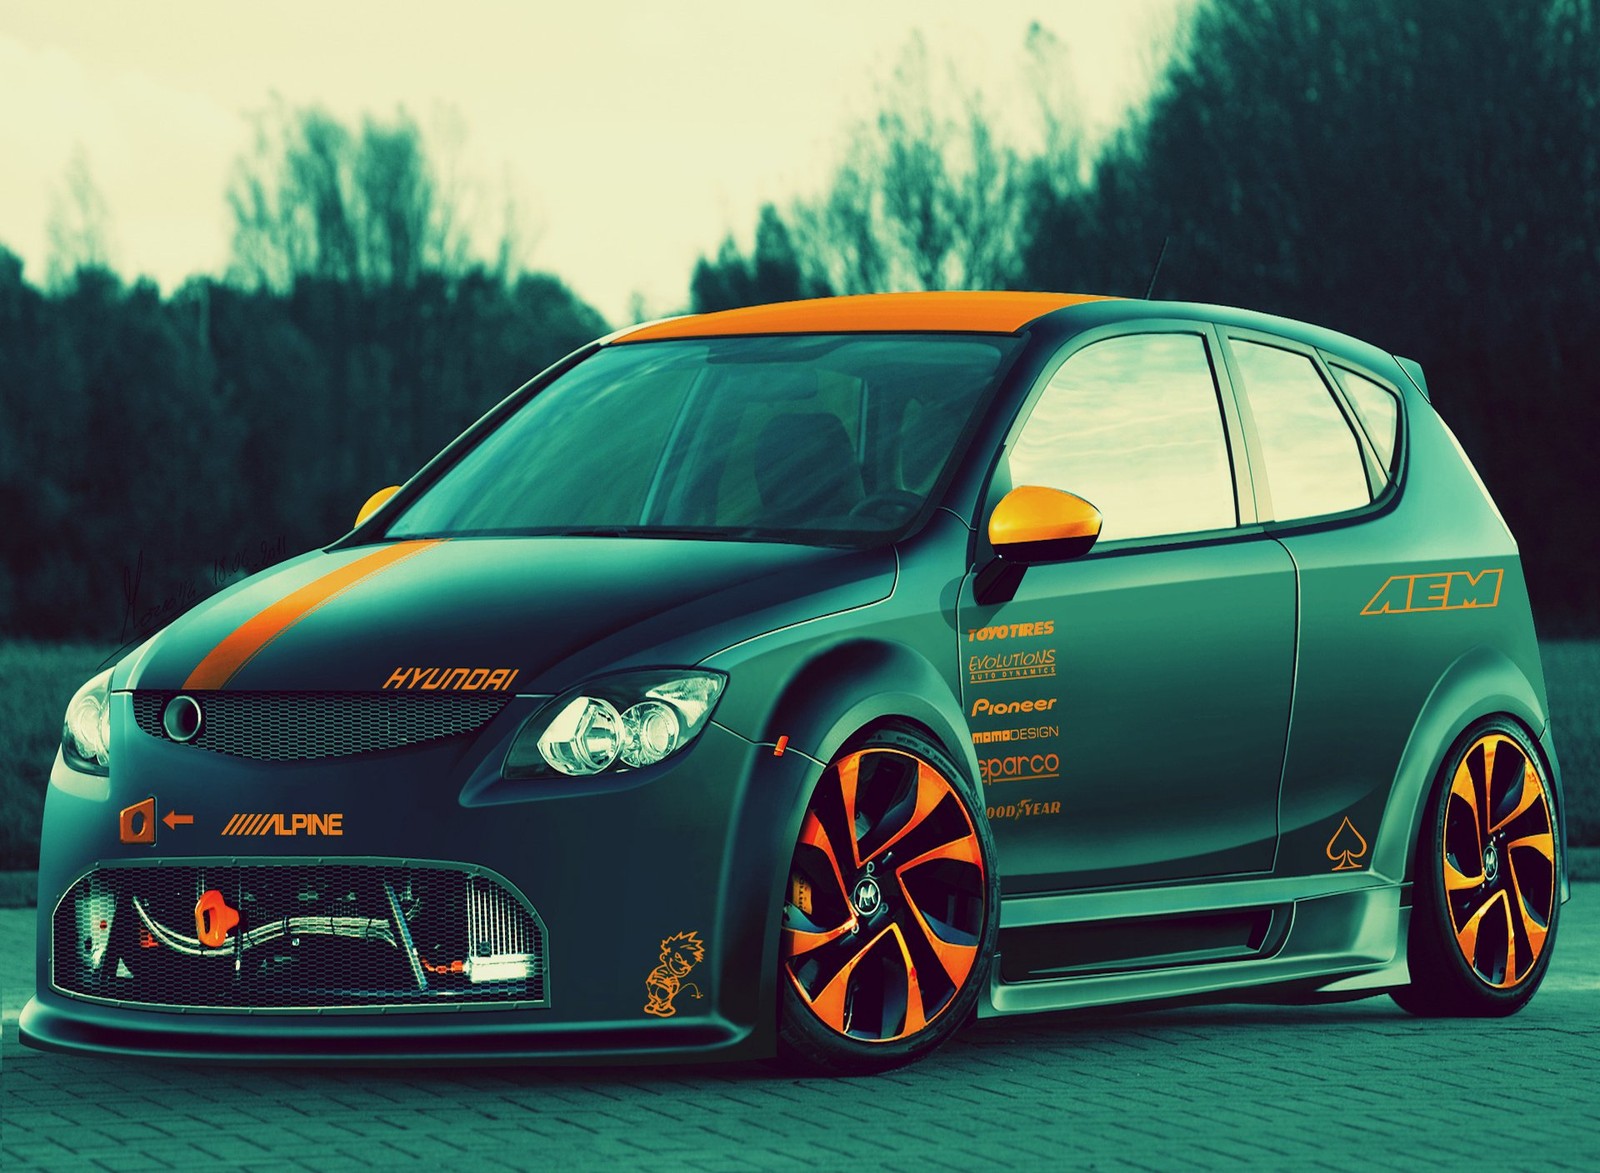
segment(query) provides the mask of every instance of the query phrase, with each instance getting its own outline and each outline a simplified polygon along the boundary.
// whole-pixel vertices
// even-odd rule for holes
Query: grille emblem
[[[169,738],[180,743],[192,741],[201,731],[203,724],[203,713],[197,701],[186,695],[180,695],[173,698],[165,707],[162,719],[163,728]]]

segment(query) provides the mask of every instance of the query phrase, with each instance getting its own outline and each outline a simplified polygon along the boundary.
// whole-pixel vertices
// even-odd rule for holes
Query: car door
[[[1040,891],[1266,872],[1274,866],[1279,788],[1293,680],[1296,594],[1293,565],[1285,550],[1257,526],[1241,432],[1216,333],[1202,322],[1137,323],[1138,332],[1096,332],[1068,343],[1038,381],[1000,458],[979,524],[978,567],[993,556],[983,533],[989,512],[1009,488],[1031,484],[1067,490],[1097,505],[1103,517],[1101,539],[1089,553],[1071,561],[1029,567],[1009,600],[978,603],[972,575],[963,586],[959,627],[964,698],[1007,892]]]

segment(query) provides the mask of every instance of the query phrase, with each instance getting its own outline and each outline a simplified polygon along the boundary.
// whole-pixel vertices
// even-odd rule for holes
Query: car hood
[[[195,607],[122,662],[111,683],[118,689],[378,691],[383,689],[504,688],[523,693],[560,691],[594,672],[652,663],[693,663],[723,647],[783,625],[884,599],[893,588],[896,564],[893,549],[845,550],[792,545],[632,538],[556,537],[404,541],[305,554],[235,585]]]

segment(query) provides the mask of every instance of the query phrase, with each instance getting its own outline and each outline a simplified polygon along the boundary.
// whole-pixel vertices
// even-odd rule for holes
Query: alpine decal
[[[1503,569],[1486,569],[1474,573],[1466,571],[1391,576],[1361,611],[1362,615],[1391,614],[1495,607],[1498,603],[1503,577]]]
[[[469,691],[508,691],[519,670],[514,668],[466,667],[395,667],[383,685],[384,689],[407,689]]]
[[[363,580],[438,543],[438,538],[389,544],[345,565],[302,587],[269,606],[230,633],[200,661],[184,683],[184,689],[221,689],[261,651],[287,630]]]
[[[303,834],[310,836],[343,836],[342,813],[235,813],[220,831],[221,836],[297,836]]]

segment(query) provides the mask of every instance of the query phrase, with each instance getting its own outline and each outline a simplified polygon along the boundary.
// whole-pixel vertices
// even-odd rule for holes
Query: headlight
[[[80,772],[108,776],[110,755],[110,715],[109,686],[112,670],[108,669],[90,680],[80,688],[69,703],[64,720],[61,749],[66,765]]]
[[[553,699],[528,719],[513,741],[502,771],[507,778],[526,778],[552,775],[589,776],[609,769],[617,772],[657,764],[690,743],[706,724],[727,679],[720,673],[686,669],[631,672],[599,679]]]

